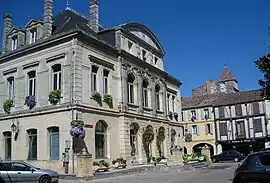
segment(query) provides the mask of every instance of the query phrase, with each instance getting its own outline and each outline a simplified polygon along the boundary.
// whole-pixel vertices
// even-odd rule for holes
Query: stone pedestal
[[[92,154],[88,154],[85,150],[82,150],[82,153],[76,155],[77,157],[77,166],[76,177],[79,178],[88,180],[92,178],[93,177],[93,173],[92,158]]]
[[[210,147],[209,148],[206,144],[201,150],[201,154],[204,155],[206,155],[209,159],[211,162],[211,158]]]
[[[183,149],[179,146],[175,146],[172,150],[172,160],[171,164],[174,165],[183,165]]]

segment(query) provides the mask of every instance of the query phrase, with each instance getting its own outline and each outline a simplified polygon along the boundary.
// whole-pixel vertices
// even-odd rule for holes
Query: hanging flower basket
[[[192,140],[192,134],[190,133],[186,133],[185,138],[186,143],[187,142],[191,142]]]
[[[50,92],[48,96],[48,99],[50,103],[54,105],[58,104],[61,98],[61,90],[54,90]]]
[[[95,91],[93,93],[92,91],[92,96],[95,101],[101,106],[102,106],[102,98],[100,93]]]
[[[4,112],[7,114],[10,114],[11,107],[13,106],[13,100],[5,100],[4,104],[3,105]]]
[[[111,108],[113,108],[113,99],[111,95],[109,94],[105,94],[103,101]]]
[[[30,108],[28,109],[33,109],[35,107],[36,103],[35,96],[27,96],[25,99],[25,104],[23,105],[26,105]]]
[[[70,130],[70,135],[73,137],[78,137],[82,139],[84,139],[86,134],[85,129],[81,126],[72,126]]]

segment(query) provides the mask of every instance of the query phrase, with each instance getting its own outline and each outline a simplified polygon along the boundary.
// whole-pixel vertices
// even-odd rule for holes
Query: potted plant
[[[5,113],[8,114],[10,114],[11,107],[13,107],[13,100],[7,99],[9,100],[5,100],[3,104],[3,108]]]
[[[118,158],[112,161],[112,163],[114,166],[114,168],[119,169],[120,168],[121,169],[126,168],[127,164],[126,163],[126,159],[125,159],[121,157],[119,158]]]
[[[146,128],[142,136],[143,145],[146,155],[147,159],[147,163],[149,163],[151,161],[150,152],[149,146],[153,140],[154,138],[153,128],[150,126],[146,127]]]
[[[112,95],[108,94],[105,94],[103,101],[111,108],[113,108],[113,100]]]
[[[30,108],[28,109],[33,109],[35,107],[36,103],[35,96],[33,96],[29,95],[31,96],[26,96],[25,100],[25,104],[23,105],[26,105]]]
[[[93,99],[101,106],[102,106],[102,98],[99,92],[93,91],[92,94]]]
[[[58,104],[61,98],[61,90],[54,90],[50,92],[48,96],[48,99],[50,103],[54,105]]]
[[[97,172],[105,172],[109,170],[109,168],[110,164],[104,160],[100,160],[99,162],[95,161],[94,163],[93,161],[94,171]]]

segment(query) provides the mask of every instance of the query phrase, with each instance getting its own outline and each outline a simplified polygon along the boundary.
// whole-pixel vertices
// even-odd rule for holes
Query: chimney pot
[[[44,20],[43,27],[43,37],[46,38],[50,37],[52,33],[52,19],[53,13],[52,15],[53,4],[53,0],[44,0],[44,18],[43,22]]]
[[[3,28],[3,32],[2,47],[2,54],[6,53],[6,52],[8,49],[8,40],[7,36],[12,27],[12,15],[9,13],[5,13],[7,14],[4,14],[3,18],[4,22],[3,20],[4,23]]]

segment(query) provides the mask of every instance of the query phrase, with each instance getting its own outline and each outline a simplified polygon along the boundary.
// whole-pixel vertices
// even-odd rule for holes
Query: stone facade
[[[142,143],[142,135],[147,126],[152,126],[155,137],[151,145],[151,156],[157,156],[156,135],[160,127],[165,128],[165,139],[162,145],[163,156],[171,158],[170,148],[172,144],[182,146],[183,132],[183,126],[178,122],[181,117],[181,105],[180,90],[181,82],[171,76],[163,70],[163,60],[164,52],[159,42],[151,31],[142,24],[127,24],[98,32],[100,40],[91,35],[93,31],[88,24],[89,21],[71,9],[63,11],[49,26],[51,0],[45,0],[44,9],[44,21],[31,20],[27,23],[26,30],[13,29],[4,36],[7,50],[0,58],[0,142],[0,157],[8,159],[25,160],[36,166],[53,169],[64,173],[61,156],[65,149],[67,141],[72,148],[71,138],[69,134],[70,122],[76,118],[84,121],[86,133],[85,142],[89,152],[95,160],[105,159],[110,162],[119,157],[127,158],[129,164],[131,159],[131,144],[135,145],[136,149],[135,155],[137,163],[146,163],[146,158]],[[61,17],[75,17],[83,22],[77,22],[76,29],[62,30],[64,27],[57,24],[62,21]],[[56,105],[51,104],[48,100],[48,95],[53,91],[60,91],[61,95]],[[31,109],[25,103],[26,96],[34,96],[36,103]],[[107,96],[111,96],[113,100],[112,107],[102,100]],[[70,171],[74,165],[76,172],[76,164],[72,160],[72,153],[70,150]],[[98,93],[101,97],[101,101],[97,102]],[[16,39],[18,45],[14,47],[14,38]],[[12,105],[8,105],[7,101],[12,101]],[[85,30],[79,30],[80,25]],[[10,106],[10,111],[5,110]],[[71,26],[76,24],[70,22]],[[172,141],[172,130],[174,137]],[[35,29],[35,34],[31,31]]]

